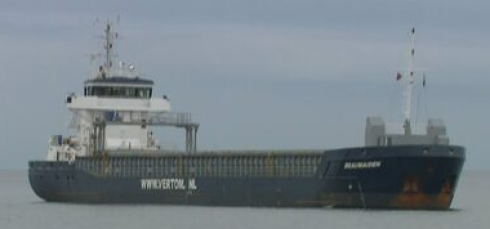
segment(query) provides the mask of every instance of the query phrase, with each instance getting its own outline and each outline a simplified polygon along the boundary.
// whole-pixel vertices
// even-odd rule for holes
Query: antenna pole
[[[106,59],[106,63],[104,64],[106,69],[106,75],[110,75],[111,69],[113,65],[113,61],[112,59],[114,54],[113,53],[114,39],[117,38],[117,34],[114,33],[112,29],[112,23],[109,22],[111,21],[107,21],[104,37],[105,41],[105,46],[104,48],[106,52],[105,51]]]
[[[411,100],[414,82],[414,71],[415,49],[415,28],[412,28],[412,29],[409,35],[410,40],[409,49],[410,51],[409,56],[410,54],[408,65],[408,70],[409,76],[406,78],[405,83],[405,94],[404,92],[405,97],[404,118],[405,118],[404,123],[405,134],[411,134],[411,129],[410,125],[411,117],[411,108],[412,102]]]

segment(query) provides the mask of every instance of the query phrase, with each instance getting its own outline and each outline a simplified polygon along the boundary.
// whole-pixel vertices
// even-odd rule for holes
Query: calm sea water
[[[465,172],[461,179],[451,211],[405,211],[325,209],[300,209],[212,207],[165,206],[159,205],[97,205],[46,203],[37,197],[31,190],[28,181],[26,172],[14,171],[0,171],[0,229],[21,228],[34,229],[101,228],[200,228],[280,228],[284,229],[301,228],[407,228],[411,229],[418,228],[490,228],[490,172]]]

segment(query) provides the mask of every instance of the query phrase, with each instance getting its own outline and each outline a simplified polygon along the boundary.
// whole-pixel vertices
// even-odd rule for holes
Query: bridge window
[[[151,98],[152,93],[152,89],[150,88],[125,87],[119,87],[99,86],[88,86],[90,87],[85,87],[84,92],[85,96],[91,96],[110,97],[133,98],[141,98],[146,99]]]

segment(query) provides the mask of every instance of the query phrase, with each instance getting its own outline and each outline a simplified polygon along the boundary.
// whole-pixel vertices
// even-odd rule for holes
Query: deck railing
[[[124,119],[120,117],[120,114],[113,112],[109,112],[103,117],[97,117],[94,121],[94,123],[102,123],[116,125],[140,125],[144,124],[149,125],[172,126],[194,126],[199,124],[192,122],[192,118],[191,113],[183,113],[167,112],[158,114],[142,115],[138,113],[134,114],[130,113],[130,115],[125,117]]]

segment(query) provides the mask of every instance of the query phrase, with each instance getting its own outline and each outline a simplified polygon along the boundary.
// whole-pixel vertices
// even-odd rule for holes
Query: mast
[[[105,74],[102,74],[103,79],[106,76],[110,76],[113,64],[114,51],[114,40],[118,38],[118,34],[117,33],[113,31],[112,24],[110,21],[107,21],[105,31],[104,29],[104,34],[103,38],[105,43],[104,45],[105,53],[105,61],[104,66],[105,70]]]
[[[406,135],[411,134],[411,112],[412,98],[412,94],[414,83],[414,79],[415,45],[415,28],[412,29],[409,35],[410,42],[409,45],[409,52],[408,72],[408,76],[405,80],[404,103],[404,130]]]

